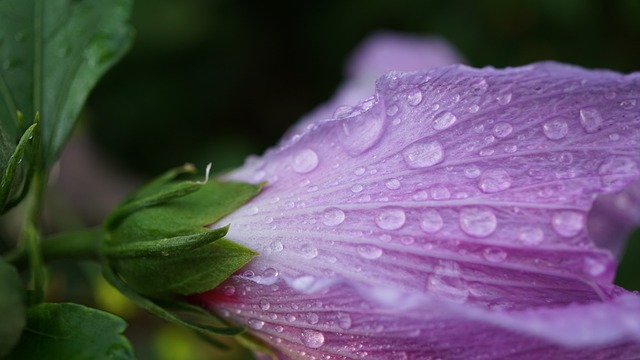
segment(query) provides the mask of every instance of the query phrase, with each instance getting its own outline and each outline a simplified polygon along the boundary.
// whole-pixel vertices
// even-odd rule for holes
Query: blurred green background
[[[217,171],[238,166],[249,153],[257,153],[274,144],[288,127],[304,114],[329,98],[343,78],[343,64],[350,52],[367,36],[382,29],[444,37],[465,57],[470,65],[503,67],[550,59],[595,68],[608,68],[626,72],[640,69],[640,1],[630,0],[446,1],[409,0],[375,1],[355,0],[295,1],[193,0],[136,0],[132,21],[138,33],[134,45],[125,59],[106,75],[91,95],[76,134],[63,160],[60,190],[49,203],[51,228],[58,230],[98,223],[110,206],[144,179],[185,162],[193,162],[200,167],[211,161]],[[132,323],[128,335],[135,341],[140,359],[242,359],[248,356],[244,351],[223,354],[208,352],[201,342],[148,316],[133,311],[104,285],[93,290],[103,307],[122,314]],[[637,269],[630,265],[639,262],[637,257],[624,260],[622,283],[640,288]],[[84,152],[98,153],[88,164],[108,163],[109,169],[89,168],[77,157],[88,156]],[[67,291],[84,285],[66,281],[59,286]],[[90,176],[84,185],[72,182],[74,177]]]

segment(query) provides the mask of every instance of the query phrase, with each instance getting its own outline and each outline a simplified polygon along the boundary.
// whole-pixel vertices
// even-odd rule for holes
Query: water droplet
[[[433,128],[437,130],[442,130],[446,129],[450,127],[457,121],[457,117],[452,113],[447,111],[440,114],[436,116],[433,122]]]
[[[584,269],[585,273],[595,277],[602,275],[607,269],[607,263],[599,259],[591,257],[586,257],[584,260]]]
[[[636,106],[637,102],[635,99],[627,99],[629,100],[624,100],[620,102],[620,106],[624,109],[626,110],[630,110],[634,108]]]
[[[285,330],[284,329],[282,326],[276,326],[274,329],[276,332],[281,333]]]
[[[469,235],[476,237],[484,237],[488,236],[494,232],[497,226],[497,219],[493,211],[487,208],[477,207],[465,207],[460,212],[459,224],[462,230]]]
[[[312,325],[314,325],[318,323],[319,322],[319,318],[318,314],[314,313],[311,313],[307,314],[307,322]]]
[[[260,309],[266,311],[270,309],[270,303],[266,299],[262,299],[259,301],[259,305]]]
[[[382,229],[387,230],[396,230],[401,228],[404,224],[406,220],[406,215],[403,209],[399,208],[386,208],[379,212],[375,219],[376,224]]]
[[[303,275],[294,279],[291,283],[292,288],[298,291],[303,292],[307,291],[308,290],[314,285],[315,281],[315,277],[314,277],[310,275]]]
[[[496,169],[490,169],[485,171],[480,178],[478,185],[481,190],[486,193],[493,193],[503,191],[509,189],[511,186],[511,178],[507,171],[503,169],[500,168]]]
[[[349,314],[347,313],[340,312],[337,314],[338,324],[338,325],[341,329],[346,330],[350,329],[352,325],[352,320]]]
[[[298,173],[308,173],[314,170],[318,165],[319,159],[315,151],[308,149],[303,149],[298,152],[293,158],[292,163],[292,169]]]
[[[407,95],[407,100],[410,106],[416,106],[422,102],[423,97],[421,91],[417,89],[416,89],[412,91]]]
[[[228,285],[224,287],[223,291],[226,296],[231,296],[235,294],[236,290],[236,288],[235,287],[231,285]]]
[[[391,179],[386,182],[385,185],[388,189],[393,190],[399,189],[401,184],[400,185],[400,181],[398,179],[394,178],[395,179]]]
[[[386,112],[388,116],[394,116],[397,112],[398,114],[399,107],[396,105],[391,105],[391,106],[387,108]]]
[[[446,200],[450,198],[451,196],[449,189],[448,189],[444,187],[435,187],[430,190],[431,196],[434,200]]]
[[[306,244],[301,247],[301,252],[300,252],[302,256],[308,259],[312,259],[318,256],[318,252],[317,248],[310,244]]]
[[[354,174],[359,176],[363,175],[366,171],[367,170],[363,167],[359,167],[355,169]]]
[[[361,245],[357,247],[357,250],[358,254],[364,258],[369,259],[376,259],[382,256],[383,252],[383,250],[377,247],[370,245]]]
[[[323,345],[325,341],[324,334],[318,331],[310,329],[305,329],[301,331],[300,337],[304,345],[310,348],[318,348]]]
[[[496,96],[496,98],[497,102],[501,105],[506,105],[510,102],[512,98],[512,94],[510,93],[503,93],[505,94],[500,94]]]
[[[580,110],[580,123],[587,133],[592,133],[597,132],[601,128],[603,121],[602,117],[598,110],[591,108],[585,108]]]
[[[536,227],[531,227],[527,226],[520,229],[518,234],[518,238],[522,243],[533,246],[539,245],[543,240],[544,236],[544,232],[540,228]]]
[[[413,198],[414,201],[423,201],[428,199],[428,193],[424,190],[419,190],[414,193],[412,198]]]
[[[470,165],[464,169],[464,173],[465,177],[473,179],[473,178],[477,178],[481,173],[481,171],[479,167],[475,165]]]
[[[255,319],[249,319],[248,321],[249,325],[252,329],[259,330],[263,328],[265,323],[263,321]]]
[[[427,291],[431,293],[456,303],[464,303],[468,299],[469,293],[468,287],[465,281],[457,275],[450,276],[446,275],[435,275],[430,277],[427,283]]]
[[[408,166],[412,168],[423,168],[435,165],[443,161],[444,157],[444,150],[442,145],[439,141],[435,140],[422,139],[406,147],[402,152],[405,161]]]
[[[488,156],[492,155],[495,151],[496,150],[488,148],[486,149],[482,149],[479,153],[479,155],[484,156]]]
[[[354,193],[358,193],[362,191],[363,190],[363,186],[359,184],[358,184],[351,186],[351,191]]]
[[[435,233],[441,230],[443,226],[443,220],[440,214],[436,209],[430,209],[423,212],[421,221],[420,226],[422,230],[428,233]]]
[[[360,155],[374,146],[381,137],[383,132],[386,118],[381,105],[378,104],[369,110],[352,117],[342,120],[338,130],[338,137],[346,151],[349,155],[354,156]]]
[[[471,83],[469,85],[470,92],[474,95],[478,95],[484,93],[488,89],[488,85],[487,81],[483,78],[480,78],[475,80]]]
[[[336,226],[344,222],[345,218],[345,213],[341,210],[337,208],[328,208],[323,212],[322,216],[322,220],[325,225],[330,226]]]
[[[292,322],[296,321],[297,317],[295,315],[291,314],[287,314],[285,317],[286,321],[291,323]]]
[[[492,248],[487,248],[483,251],[483,255],[486,260],[493,263],[500,263],[504,261],[507,257],[508,256],[506,252],[500,249]]]
[[[498,138],[503,138],[509,135],[513,131],[513,127],[508,123],[504,122],[500,122],[496,124],[495,124],[493,128],[493,135]]]
[[[555,231],[560,235],[564,237],[571,237],[576,235],[581,232],[584,226],[585,217],[583,213],[575,211],[567,210],[563,210],[555,213],[552,218],[552,225]]]
[[[279,241],[275,241],[271,243],[271,249],[275,252],[279,252],[283,250],[284,249],[284,245]]]
[[[557,118],[548,121],[543,124],[543,129],[544,135],[548,138],[552,140],[557,140],[561,139],[567,135],[568,131],[568,124],[561,118]]]

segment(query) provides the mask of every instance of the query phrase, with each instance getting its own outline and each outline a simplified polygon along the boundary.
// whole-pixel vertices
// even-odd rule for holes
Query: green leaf
[[[0,23],[2,27],[0,36],[0,129],[7,141],[14,144],[39,113],[41,117],[42,151],[44,169],[54,161],[67,138],[90,91],[102,75],[125,54],[131,43],[133,30],[127,24],[131,8],[131,0],[1,0],[0,5]],[[22,124],[18,116],[19,110],[30,123]]]
[[[9,209],[23,198],[27,191],[33,168],[33,157],[39,141],[38,130],[38,123],[33,123],[25,132],[21,137],[17,145],[10,154],[4,150],[8,147],[11,148],[11,144],[6,142],[5,134],[0,134],[0,175],[0,215]],[[34,131],[35,135],[36,141],[34,141]]]
[[[18,273],[14,267],[10,265],[0,258],[0,317],[3,319],[0,322],[0,358],[3,358],[18,341],[26,322],[25,295],[25,290]]]
[[[143,188],[115,210],[105,223],[107,234],[103,240],[102,252],[108,259],[110,264],[134,290],[143,294],[158,296],[162,294],[190,294],[203,292],[215,287],[247,263],[256,255],[254,251],[225,239],[221,239],[227,232],[227,227],[211,230],[207,227],[247,202],[261,190],[262,186],[235,182],[225,182],[213,179],[205,183],[191,181],[175,182],[170,179],[183,171],[179,169],[168,173]]]
[[[27,324],[20,342],[9,355],[7,359],[11,360],[48,359],[56,360],[105,359],[134,359],[132,347],[122,333],[126,327],[126,322],[117,316],[101,311],[76,304],[66,303],[59,304],[49,303],[42,303],[27,309]]]

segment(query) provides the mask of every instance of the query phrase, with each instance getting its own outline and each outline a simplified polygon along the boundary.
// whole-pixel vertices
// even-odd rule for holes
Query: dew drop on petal
[[[362,191],[363,190],[363,186],[360,184],[356,184],[351,187],[351,191],[354,193],[358,193]]]
[[[393,190],[399,189],[401,184],[400,185],[400,181],[398,179],[394,178],[387,181],[385,185],[388,189]]]
[[[224,287],[223,291],[226,296],[231,296],[235,294],[236,290],[236,288],[235,287],[231,285],[228,285]]]
[[[352,156],[356,156],[361,154],[373,147],[381,137],[384,129],[386,115],[378,103],[374,107],[364,112],[353,117],[342,120],[338,129],[338,138],[348,154]]]
[[[336,226],[344,222],[345,218],[345,213],[341,210],[337,208],[328,208],[323,212],[322,216],[322,220],[325,225],[330,226]]]
[[[527,245],[534,246],[539,245],[543,241],[544,237],[544,232],[538,227],[532,227],[528,226],[520,229],[518,233],[518,238],[522,243]]]
[[[359,167],[354,170],[354,174],[359,176],[363,175],[366,171],[367,170],[363,167]]]
[[[293,158],[292,163],[292,167],[295,172],[300,173],[308,173],[314,170],[318,165],[319,159],[315,151],[308,149],[303,149],[296,154]]]
[[[352,325],[352,320],[351,316],[347,313],[339,312],[337,315],[338,325],[341,329],[346,330],[350,329]]]
[[[446,129],[450,127],[457,121],[457,117],[452,113],[447,111],[440,114],[436,116],[433,122],[433,128],[436,130],[442,130]]]
[[[383,250],[375,246],[369,245],[360,245],[357,247],[357,251],[360,256],[367,259],[376,259],[382,256],[383,252]]]
[[[311,313],[307,314],[307,322],[312,325],[314,325],[318,323],[319,322],[319,318],[318,314],[314,313]]]
[[[584,272],[592,276],[599,276],[603,274],[607,269],[607,263],[599,259],[591,257],[586,257],[584,260]]]
[[[580,117],[580,122],[582,126],[587,133],[592,133],[597,132],[601,128],[603,121],[602,117],[598,110],[591,108],[584,108],[579,111]]]
[[[385,208],[380,211],[375,218],[375,222],[381,229],[388,230],[396,230],[401,228],[405,223],[406,219],[406,215],[403,209],[399,208]]]
[[[269,310],[271,305],[270,305],[269,301],[265,299],[261,299],[259,302],[259,306],[261,310],[265,311]]]
[[[485,171],[480,178],[478,185],[481,190],[486,193],[493,193],[502,191],[506,190],[510,188],[512,179],[506,170],[498,168],[499,169],[490,169]]]
[[[422,101],[423,97],[421,91],[417,89],[416,89],[412,91],[407,95],[407,101],[411,106],[415,106],[419,105]]]
[[[323,333],[315,330],[309,329],[305,329],[300,332],[300,337],[304,345],[310,348],[318,348],[322,346],[325,342],[325,338]]]
[[[461,229],[467,234],[476,237],[484,237],[488,236],[494,232],[497,226],[497,219],[493,211],[487,208],[479,207],[467,207],[460,210],[459,224]]]
[[[555,213],[552,218],[552,225],[555,231],[560,235],[564,237],[569,237],[574,236],[581,232],[584,227],[585,217],[582,212],[567,210],[563,210]]]
[[[296,290],[299,291],[303,292],[309,290],[314,284],[316,280],[314,276],[308,275],[303,275],[294,279],[291,283],[291,287]]]
[[[513,131],[513,127],[508,123],[504,122],[500,122],[500,123],[495,124],[493,128],[493,135],[498,138],[503,138],[509,135]]]
[[[481,173],[481,171],[479,167],[475,165],[470,165],[464,169],[464,173],[465,177],[473,179],[473,178],[477,178]]]
[[[444,157],[444,150],[442,145],[439,141],[435,140],[422,139],[406,147],[402,152],[402,154],[407,165],[412,168],[423,168],[435,165],[443,161]]]
[[[598,169],[598,174],[601,178],[602,185],[608,190],[616,191],[622,188],[628,184],[631,178],[637,177],[640,172],[640,168],[637,162],[630,157],[614,156],[604,160]]]
[[[483,251],[483,255],[486,260],[493,263],[500,263],[504,261],[507,257],[508,256],[506,252],[500,249],[492,248],[487,248]]]
[[[257,330],[263,329],[265,322],[257,319],[249,319],[248,321],[250,329],[251,328]]]
[[[505,94],[500,94],[496,96],[496,98],[497,102],[501,105],[506,105],[510,102],[512,98],[512,94],[510,93],[503,93]]]
[[[428,209],[422,213],[422,217],[421,219],[420,226],[422,230],[428,233],[435,233],[441,230],[443,226],[443,221],[442,217],[438,211],[434,209]]]
[[[306,244],[301,247],[300,252],[302,256],[308,259],[312,259],[318,256],[318,252],[317,248],[310,244]]]
[[[543,124],[543,132],[546,137],[552,140],[558,140],[563,138],[567,135],[568,131],[568,123],[561,118],[557,118],[548,121]]]
[[[393,116],[398,113],[399,107],[396,105],[391,105],[391,106],[387,108],[386,112],[388,116]]]

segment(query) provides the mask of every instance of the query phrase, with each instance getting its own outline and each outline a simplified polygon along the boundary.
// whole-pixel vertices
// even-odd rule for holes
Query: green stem
[[[31,277],[30,290],[30,302],[35,304],[40,302],[44,299],[45,272],[42,249],[40,244],[41,240],[40,232],[38,228],[39,218],[48,176],[44,171],[36,171],[32,184],[33,191],[29,199],[25,228],[21,242],[26,249],[28,256],[28,260]]]

